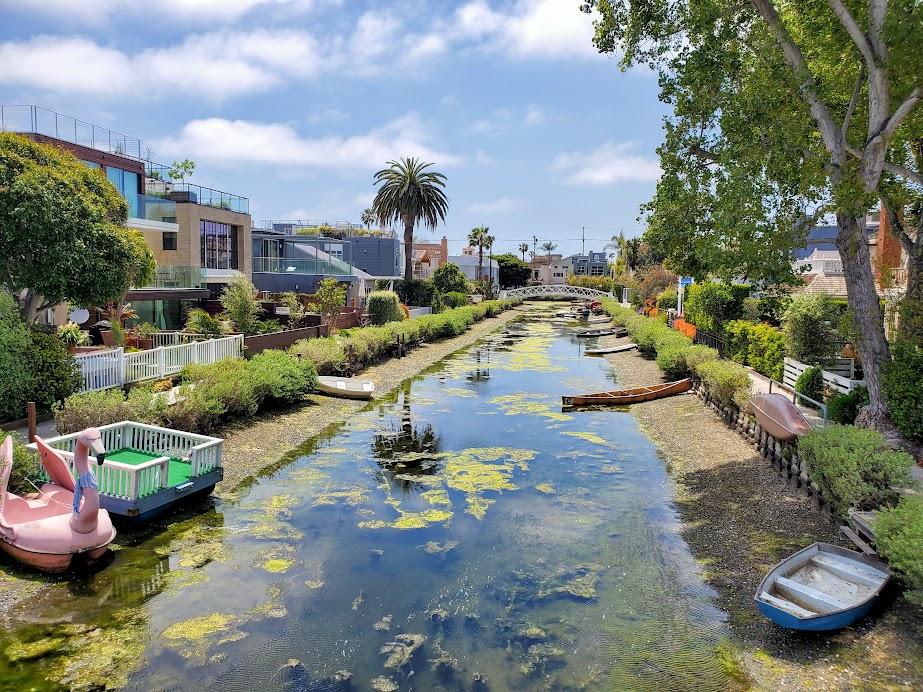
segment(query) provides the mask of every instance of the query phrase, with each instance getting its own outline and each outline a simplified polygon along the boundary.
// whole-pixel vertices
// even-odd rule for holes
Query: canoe
[[[601,315],[597,316],[592,316],[587,319],[587,322],[591,324],[596,323],[606,323],[611,322],[612,317],[605,315]]]
[[[759,394],[751,396],[750,405],[756,418],[762,429],[780,441],[786,441],[805,434],[811,430],[810,424],[792,402],[782,394],[773,393],[771,394]]]
[[[686,392],[691,389],[692,383],[691,379],[687,378],[682,380],[649,386],[604,392],[570,396],[562,396],[563,406],[621,405],[628,405],[667,397]]]
[[[889,568],[877,559],[840,547],[823,543],[815,543],[785,559],[772,569],[760,583],[754,596],[758,609],[776,624],[791,629],[813,631],[829,631],[848,626],[865,615],[878,599],[890,576]]]
[[[616,335],[620,334],[620,330],[613,328],[608,328],[604,329],[596,329],[582,330],[575,332],[576,337],[585,338],[605,336]]]
[[[633,343],[629,343],[616,346],[587,349],[585,351],[585,355],[600,355],[616,353],[632,350],[637,348],[637,344]]]
[[[376,387],[372,381],[355,378],[328,376],[318,376],[318,390],[326,394],[343,398],[358,399],[370,399]]]

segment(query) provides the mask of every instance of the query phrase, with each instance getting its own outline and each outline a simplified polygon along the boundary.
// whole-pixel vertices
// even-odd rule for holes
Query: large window
[[[177,250],[177,238],[178,234],[175,232],[164,232],[162,236],[162,250]]]
[[[106,172],[107,177],[126,200],[129,208],[128,213],[129,217],[138,217],[139,175],[134,172],[108,166],[107,165]]]
[[[204,220],[200,220],[201,254],[201,267],[209,269],[234,269],[238,267],[236,235],[236,227],[222,223]]]

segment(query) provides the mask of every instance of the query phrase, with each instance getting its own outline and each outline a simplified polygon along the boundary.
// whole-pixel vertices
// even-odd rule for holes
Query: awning
[[[134,289],[128,292],[126,298],[127,301],[170,300],[196,300],[209,297],[211,295],[209,289],[205,288],[151,288],[149,289]]]

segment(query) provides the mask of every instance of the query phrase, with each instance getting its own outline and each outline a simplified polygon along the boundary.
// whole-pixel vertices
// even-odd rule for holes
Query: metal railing
[[[352,266],[346,262],[331,257],[327,259],[317,257],[302,259],[270,257],[254,257],[252,267],[253,273],[299,274],[314,275],[352,276]]]
[[[196,184],[181,182],[174,182],[158,172],[156,176],[152,177],[150,166],[155,165],[148,162],[148,176],[145,187],[146,192],[150,195],[159,198],[171,200],[171,203],[193,203],[240,213],[249,213],[249,200],[245,197]],[[167,167],[157,166],[158,171]]]
[[[365,225],[342,221],[312,220],[261,220],[259,228],[262,230],[282,232],[289,235],[301,234],[306,235],[329,233],[334,233],[333,237],[341,238],[361,236],[395,238],[397,233],[391,229],[375,228],[368,229]]]
[[[786,385],[771,378],[767,378],[769,381],[769,394],[773,393],[773,386],[776,385],[776,388],[781,390],[787,395],[791,394],[792,403],[797,405],[799,399],[808,402],[809,405],[820,410],[822,414],[822,419],[825,426],[828,421],[828,410],[827,405],[803,394]]]
[[[74,144],[137,160],[142,160],[142,141],[136,138],[34,105],[0,106],[0,130],[21,133],[39,134]]]
[[[694,340],[694,343],[704,345],[716,349],[722,357],[725,355],[726,347],[724,340],[702,331],[697,330]]]

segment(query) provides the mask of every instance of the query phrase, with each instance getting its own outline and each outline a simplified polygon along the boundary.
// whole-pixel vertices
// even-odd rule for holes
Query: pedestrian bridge
[[[562,284],[558,285],[537,285],[501,291],[500,297],[510,299],[548,298],[587,299],[613,298],[612,293],[584,287]]]

